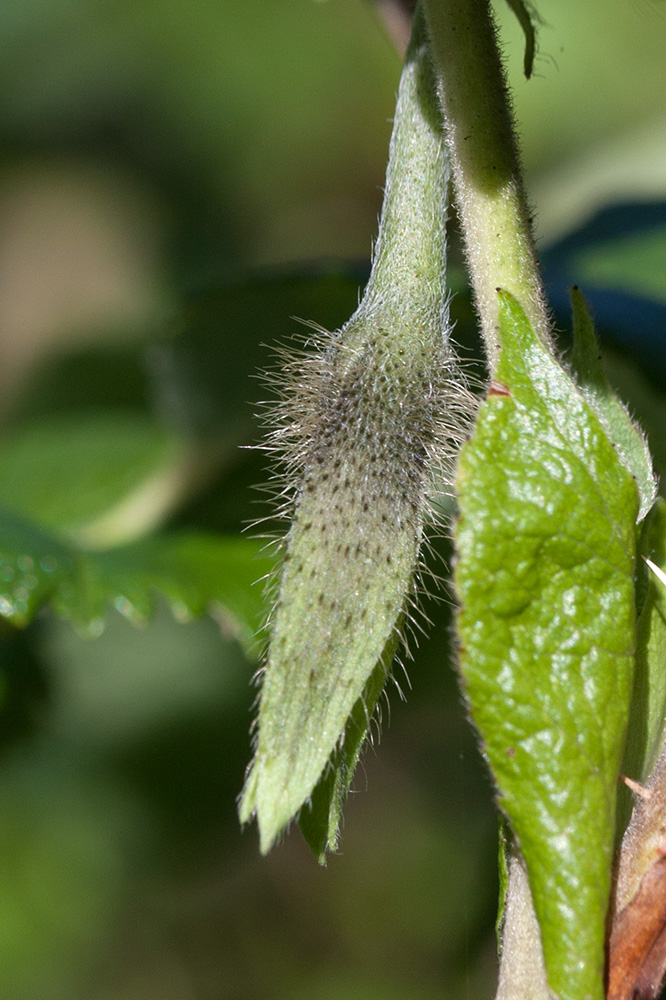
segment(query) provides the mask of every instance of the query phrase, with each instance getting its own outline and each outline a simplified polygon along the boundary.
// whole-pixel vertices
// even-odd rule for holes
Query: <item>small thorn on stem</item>
[[[491,383],[488,395],[491,396],[502,396],[506,397],[511,395],[510,389],[506,385],[494,379]]]
[[[649,568],[657,578],[660,582],[666,586],[666,573],[661,568],[657,566],[647,557],[643,556],[644,560]]]
[[[645,801],[649,801],[652,797],[652,791],[642,784],[624,775],[620,774],[619,777],[622,782],[626,785],[635,796]]]

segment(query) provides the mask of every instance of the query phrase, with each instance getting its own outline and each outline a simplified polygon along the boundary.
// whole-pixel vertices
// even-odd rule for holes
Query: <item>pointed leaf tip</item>
[[[650,451],[645,436],[616,395],[607,378],[592,319],[580,290],[575,286],[571,290],[574,343],[571,364],[580,389],[602,423],[610,441],[616,448],[620,460],[636,481],[640,498],[638,521],[643,521],[654,504],[657,488]]]

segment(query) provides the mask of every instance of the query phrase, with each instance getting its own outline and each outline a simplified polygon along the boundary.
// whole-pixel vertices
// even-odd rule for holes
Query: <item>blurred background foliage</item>
[[[370,0],[198,0],[20,0],[0,8],[0,615],[0,993],[12,1000],[202,1000],[308,997],[312,1000],[426,1000],[438,995],[467,1000],[491,995],[495,972],[496,834],[490,786],[464,716],[450,659],[447,602],[427,608],[438,628],[395,679],[409,699],[389,693],[380,748],[368,751],[347,808],[341,855],[320,870],[295,831],[265,860],[258,855],[255,831],[240,832],[234,807],[247,761],[262,590],[270,558],[240,530],[267,510],[253,485],[267,480],[260,455],[238,447],[257,440],[256,404],[268,391],[252,374],[273,362],[268,346],[300,332],[294,316],[335,328],[354,310],[365,275],[379,207],[399,58]],[[542,0],[541,46],[534,80],[523,81],[521,32],[502,5],[498,7],[547,283],[559,328],[568,326],[567,287],[578,281],[596,313],[611,376],[648,431],[659,471],[665,469],[664,406],[666,287],[666,7],[661,0]],[[451,228],[455,329],[467,357],[477,349],[454,223]]]

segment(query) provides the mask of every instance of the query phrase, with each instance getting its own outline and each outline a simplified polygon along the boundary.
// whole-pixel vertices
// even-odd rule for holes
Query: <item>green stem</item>
[[[437,70],[446,137],[451,160],[456,202],[466,248],[471,279],[490,365],[494,370],[498,356],[497,324],[498,304],[496,290],[499,286],[511,292],[519,301],[543,342],[549,342],[550,324],[538,271],[514,132],[510,102],[497,44],[495,28],[488,0],[425,0],[425,8]]]
[[[550,323],[538,271],[507,86],[503,72],[489,0],[423,0],[435,63],[456,201],[480,323],[490,367],[493,372],[499,357],[497,288],[511,292],[521,304],[541,340],[546,344],[550,341]],[[503,930],[503,943],[497,1000],[545,1000],[549,995],[544,966],[540,930],[534,911],[529,883],[522,859],[518,853],[510,862]]]
[[[445,279],[449,167],[442,140],[441,114],[438,108],[436,86],[427,47],[428,35],[421,5],[415,13],[411,38],[400,83],[387,169],[384,199],[370,278],[359,311],[367,314],[388,313],[403,337],[404,320],[413,335],[420,323],[429,321],[435,313],[441,315],[441,333],[448,337],[448,310]]]

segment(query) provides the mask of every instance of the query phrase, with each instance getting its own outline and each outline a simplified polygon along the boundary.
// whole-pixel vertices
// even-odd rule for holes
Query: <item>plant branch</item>
[[[481,328],[491,369],[496,365],[498,354],[497,325],[498,306],[496,290],[500,286],[515,295],[544,343],[549,342],[550,324],[538,270],[514,132],[510,103],[488,0],[424,0],[436,67],[447,142],[451,159],[455,194]]]
[[[489,0],[424,0],[454,185],[454,193],[468,261],[469,272],[490,369],[494,372],[499,358],[497,287],[510,291],[520,303],[543,344],[550,344],[550,325],[536,259],[507,86],[503,72]],[[515,852],[509,865],[498,1000],[543,1000],[549,995],[540,933],[523,859]]]

